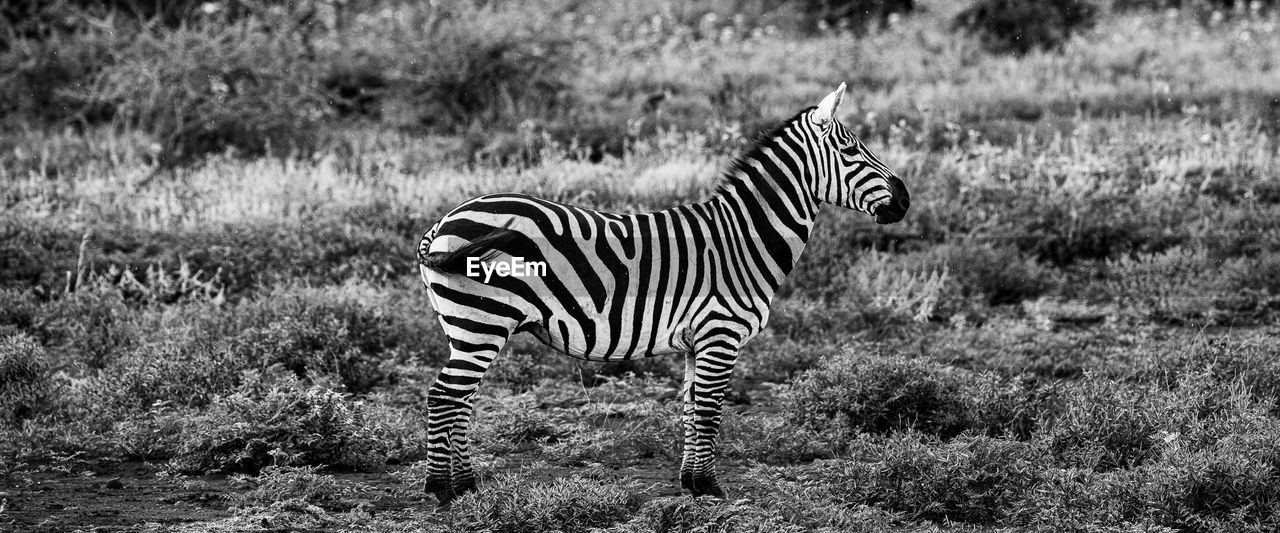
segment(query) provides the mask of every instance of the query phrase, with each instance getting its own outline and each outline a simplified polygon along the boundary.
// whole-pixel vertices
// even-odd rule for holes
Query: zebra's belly
[[[521,328],[556,350],[573,357],[594,361],[615,361],[681,353],[686,353],[691,349],[688,326],[629,329],[611,331],[601,322],[592,322],[572,325],[553,317],[549,320],[533,322]]]

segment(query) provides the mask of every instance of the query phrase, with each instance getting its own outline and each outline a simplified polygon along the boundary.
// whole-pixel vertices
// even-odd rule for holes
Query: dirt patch
[[[133,531],[149,526],[164,529],[168,526],[215,521],[230,516],[234,495],[243,490],[227,476],[170,477],[162,474],[163,465],[137,462],[76,461],[67,463],[29,465],[0,480],[0,532],[34,532],[90,531],[101,532]],[[371,473],[334,473],[339,481],[362,484],[366,500],[376,513],[432,509],[436,503],[394,475],[402,467],[395,467],[385,472]],[[676,464],[655,460],[651,463],[604,467],[609,472],[604,477],[639,482],[653,497],[680,495]],[[587,469],[539,467],[516,459],[502,468],[501,472],[517,472],[538,481],[587,473]],[[740,487],[746,467],[727,462],[719,470],[727,488]]]

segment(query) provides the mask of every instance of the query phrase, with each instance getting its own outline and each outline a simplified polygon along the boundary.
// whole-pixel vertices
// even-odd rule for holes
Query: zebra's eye
[[[858,155],[858,149],[854,146],[850,145],[839,148],[839,152],[845,156],[854,157]]]

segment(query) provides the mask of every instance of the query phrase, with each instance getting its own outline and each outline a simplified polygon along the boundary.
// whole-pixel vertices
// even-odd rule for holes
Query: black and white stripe
[[[843,84],[835,93],[779,126],[733,164],[710,200],[645,214],[625,215],[600,212],[518,194],[490,194],[460,204],[427,232],[418,248],[422,275],[451,346],[451,357],[428,394],[429,489],[444,503],[475,486],[466,446],[473,396],[485,372],[512,333],[525,331],[565,354],[597,362],[676,353],[686,354],[684,427],[685,441],[681,471],[682,486],[695,494],[724,495],[714,477],[713,464],[723,396],[741,346],[765,326],[772,297],[798,259],[808,239],[820,204],[830,203],[872,214],[880,224],[900,221],[910,204],[904,184],[833,116],[845,89]],[[482,279],[465,275],[468,258],[496,263],[518,258],[548,264],[547,275]]]

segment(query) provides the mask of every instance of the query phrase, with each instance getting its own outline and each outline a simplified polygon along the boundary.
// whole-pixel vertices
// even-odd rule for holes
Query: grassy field
[[[290,10],[211,14],[225,19],[143,26],[85,11],[70,29],[19,29],[0,57],[0,86],[18,96],[0,105],[0,530],[272,531],[276,530],[729,532],[852,531],[1268,531],[1280,527],[1280,49],[1280,16],[1272,7],[1150,9],[1161,2],[1102,2],[1096,20],[1054,49],[1005,54],[953,24],[964,3],[927,1],[866,28],[818,24],[799,2],[654,2],[621,7],[601,2],[482,3],[451,8],[375,2],[313,2],[309,26]],[[418,489],[425,476],[425,393],[448,352],[414,267],[416,241],[449,207],[478,194],[511,190],[611,211],[643,211],[701,200],[713,189],[718,171],[761,130],[815,102],[842,81],[849,84],[842,117],[907,182],[913,207],[901,224],[877,227],[867,216],[828,208],[762,335],[745,348],[728,397],[719,464],[730,500],[691,499],[678,492],[680,357],[598,365],[558,356],[530,337],[518,337],[484,380],[472,438],[482,489],[441,512]]]

